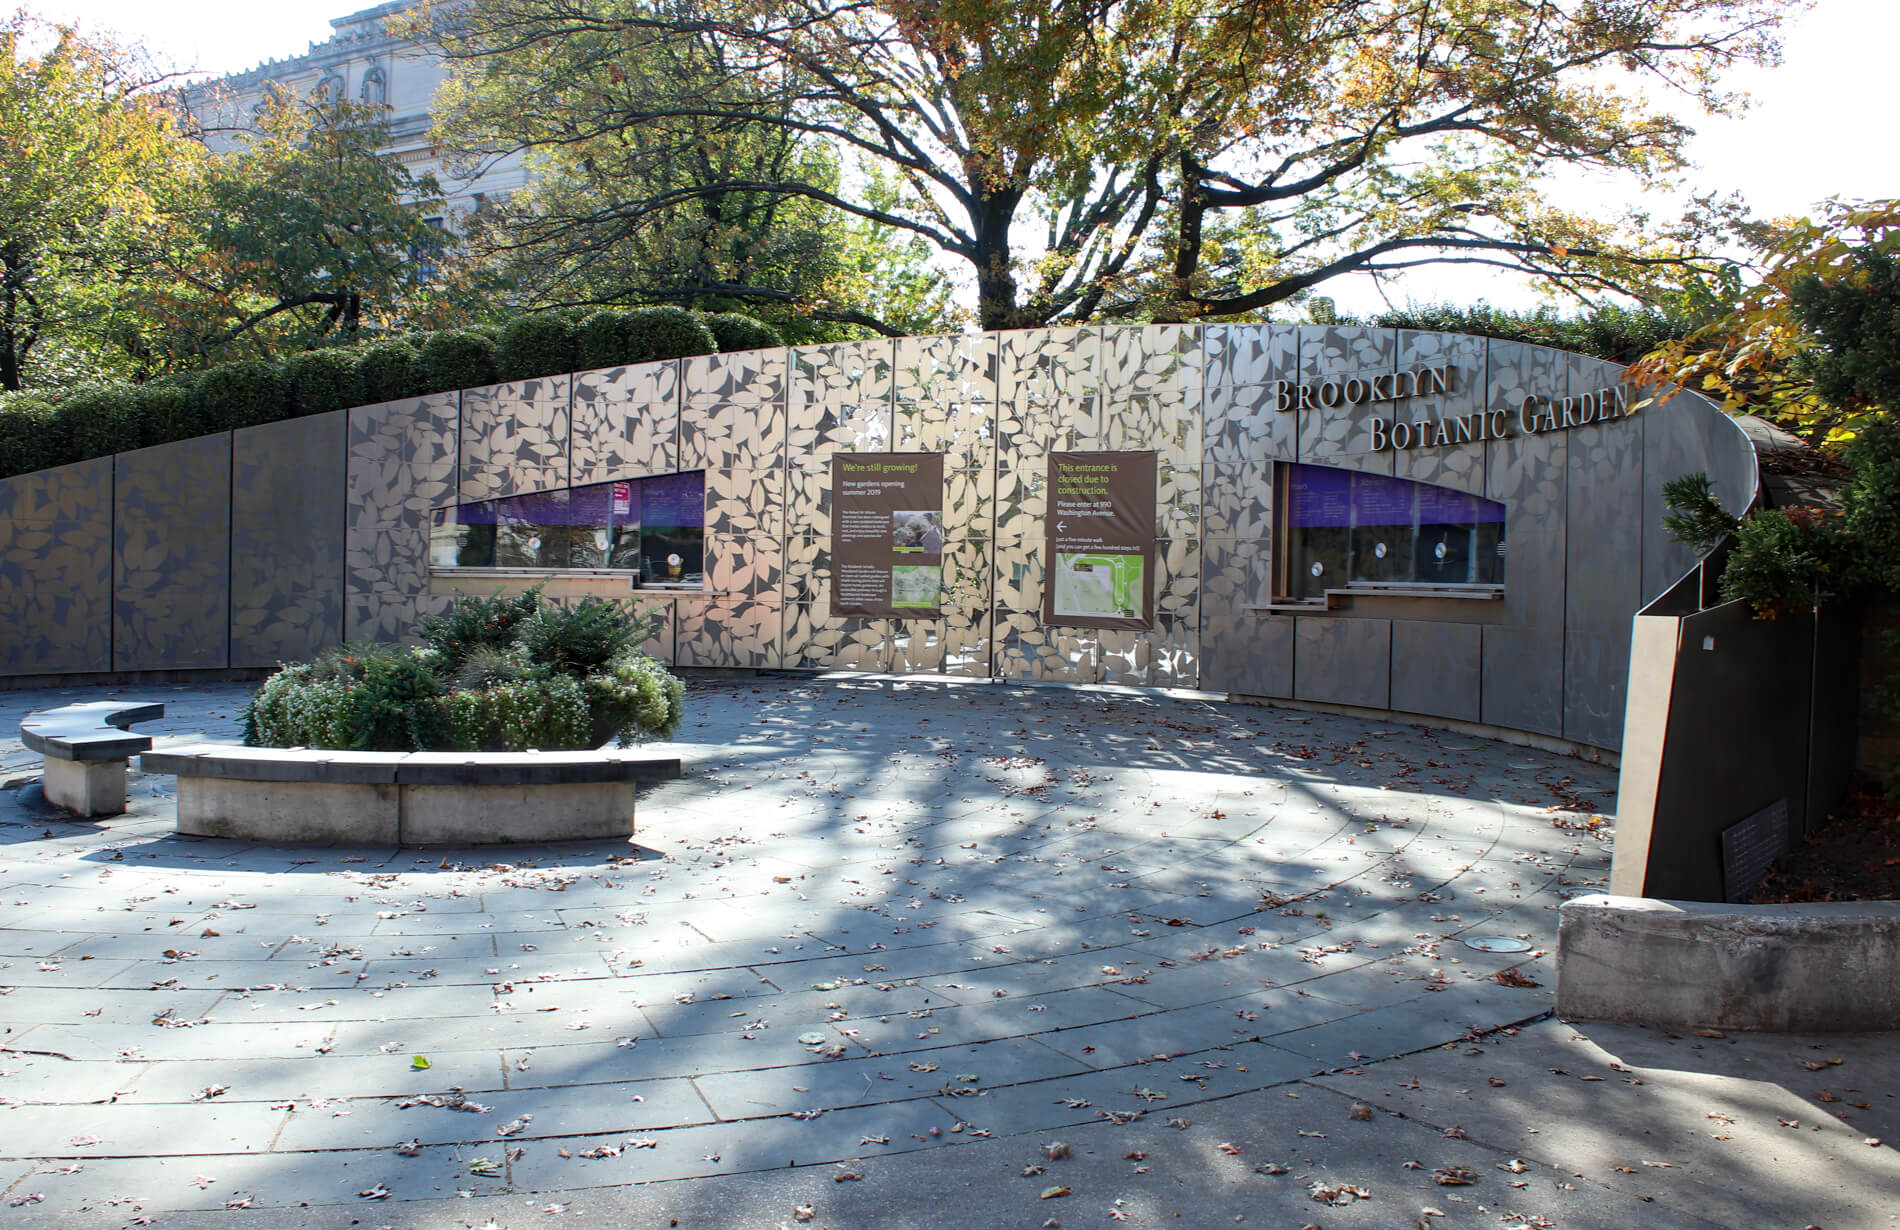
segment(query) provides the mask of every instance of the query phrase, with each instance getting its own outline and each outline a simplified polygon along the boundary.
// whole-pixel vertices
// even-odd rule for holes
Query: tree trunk
[[[1013,329],[1042,324],[1037,320],[1027,320],[1017,301],[1019,289],[1012,266],[1009,237],[1014,212],[1021,200],[1021,190],[1012,188],[983,191],[979,183],[980,196],[971,211],[975,251],[975,268],[979,324],[983,330]]]

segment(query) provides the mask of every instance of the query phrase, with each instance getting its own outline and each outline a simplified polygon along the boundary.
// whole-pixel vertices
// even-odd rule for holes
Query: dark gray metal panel
[[[417,617],[447,609],[449,599],[429,595],[428,545],[430,512],[456,500],[459,397],[454,392],[355,408],[349,412],[345,561],[345,639],[394,641],[410,637]]]
[[[1815,638],[1806,817],[1808,833],[1818,829],[1834,806],[1843,798],[1854,780],[1859,740],[1864,611],[1843,603],[1819,610]]]
[[[1683,619],[1665,738],[1661,751],[1642,895],[1686,900],[1723,901],[1721,830],[1781,800],[1788,804],[1791,836],[1806,831],[1809,723],[1814,621],[1805,611],[1769,621],[1755,620],[1745,603],[1729,603]]]
[[[1273,698],[1292,697],[1293,619],[1285,616],[1243,615],[1203,615],[1201,630],[1201,687],[1207,690]]]
[[[1486,496],[1506,505],[1505,622],[1484,627],[1481,720],[1489,724],[1562,737],[1564,713],[1563,652],[1566,594],[1567,432],[1554,431],[1487,442]],[[1494,408],[1519,407],[1528,396],[1560,398],[1568,394],[1568,357],[1562,352],[1525,344],[1493,341],[1489,347],[1487,405]]]
[[[115,455],[114,469],[113,669],[121,671],[165,669],[220,668],[229,666],[231,433],[221,433]]]
[[[1381,709],[1390,708],[1391,643],[1391,620],[1311,616],[1296,616],[1294,638],[1294,696],[1303,700]]]
[[[0,672],[0,676],[111,671],[112,458],[101,458],[0,480]]]
[[[231,576],[231,666],[262,667],[310,658],[342,640],[347,411],[339,411],[243,429],[233,434]]]
[[[1405,372],[1447,366],[1453,370],[1450,392],[1421,395],[1383,406],[1383,415],[1416,423],[1461,418],[1486,409],[1487,339],[1465,335],[1399,330],[1398,335],[1397,369]],[[1478,494],[1484,491],[1485,452],[1482,440],[1463,444],[1405,449],[1394,453],[1394,473],[1399,477]]]
[[[1728,511],[1739,515],[1752,499],[1757,479],[1753,450],[1745,435],[1718,407],[1698,395],[1684,391],[1659,404],[1644,407],[1638,412],[1643,425],[1643,492],[1642,593],[1645,604],[1661,594],[1693,566],[1699,558],[1694,550],[1671,539],[1663,527],[1662,484],[1686,474],[1705,473],[1713,480],[1715,496]]]
[[[1564,641],[1564,737],[1579,743],[1613,750],[1619,748],[1626,703],[1632,617],[1641,604],[1642,421],[1638,418],[1618,418],[1577,427],[1566,433],[1568,526]],[[1581,397],[1619,384],[1621,365],[1575,356],[1569,358],[1571,396]]]
[[[1367,403],[1354,406],[1342,404],[1334,406],[1315,405],[1298,410],[1299,452],[1303,461],[1389,475],[1393,473],[1394,455],[1391,451],[1367,452],[1372,420],[1392,417],[1392,403]],[[1299,349],[1298,383],[1303,387],[1321,384],[1331,377],[1392,373],[1397,367],[1397,330],[1354,326],[1303,326],[1298,329]]]
[[[1480,719],[1480,677],[1482,625],[1433,621],[1393,620],[1391,644],[1391,708],[1398,711],[1471,721]]]

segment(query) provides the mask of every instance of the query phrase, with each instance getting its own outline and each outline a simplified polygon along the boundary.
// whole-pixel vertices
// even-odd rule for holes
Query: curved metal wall
[[[1403,330],[1277,325],[1113,326],[887,340],[717,355],[466,390],[241,431],[0,481],[0,614],[17,632],[0,647],[0,676],[255,663],[268,655],[304,656],[340,639],[401,637],[446,599],[429,594],[427,514],[443,504],[686,469],[706,471],[708,594],[636,598],[670,616],[662,644],[681,665],[812,668],[1189,687],[1459,718],[1615,749],[1620,739],[1631,616],[1696,561],[1661,531],[1661,483],[1683,472],[1708,471],[1726,505],[1739,512],[1754,497],[1754,456],[1745,436],[1705,399],[1685,393],[1616,421],[1432,447],[1368,451],[1372,419],[1441,420],[1597,391],[1619,378],[1616,365],[1520,343]],[[1505,503],[1510,550],[1502,602],[1392,599],[1324,613],[1262,613],[1273,558],[1272,461],[1300,461],[1429,482]],[[1046,626],[1041,617],[1046,455],[1094,449],[1157,452],[1155,627],[1141,632]],[[931,451],[944,454],[945,603],[937,620],[862,619],[830,611],[830,462],[838,452]],[[1393,401],[1280,408],[1286,389],[1446,366],[1456,373],[1443,389]],[[169,610],[191,611],[191,628],[170,628]]]

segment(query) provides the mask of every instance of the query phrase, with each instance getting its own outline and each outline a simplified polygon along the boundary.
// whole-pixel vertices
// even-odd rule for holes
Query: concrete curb
[[[1685,1028],[1707,1027],[1776,1032],[1856,1032],[1900,1029],[1900,901],[1750,906],[1593,894],[1574,899],[1561,906],[1557,962],[1557,1011],[1561,1016]]]

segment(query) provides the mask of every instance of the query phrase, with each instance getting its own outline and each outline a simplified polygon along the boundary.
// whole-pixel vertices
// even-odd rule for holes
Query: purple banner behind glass
[[[1296,464],[1292,466],[1289,481],[1289,526],[1296,528],[1342,528],[1348,526],[1351,507],[1350,488],[1352,473],[1345,471]]]
[[[1410,526],[1413,516],[1413,494],[1417,485],[1405,480],[1373,475],[1358,474],[1352,478],[1353,525],[1362,526]]]
[[[640,484],[645,523],[656,526],[697,527],[704,525],[704,471],[698,471],[643,480]]]
[[[559,526],[570,525],[569,491],[561,490],[512,497],[495,501],[498,520],[504,524]]]

